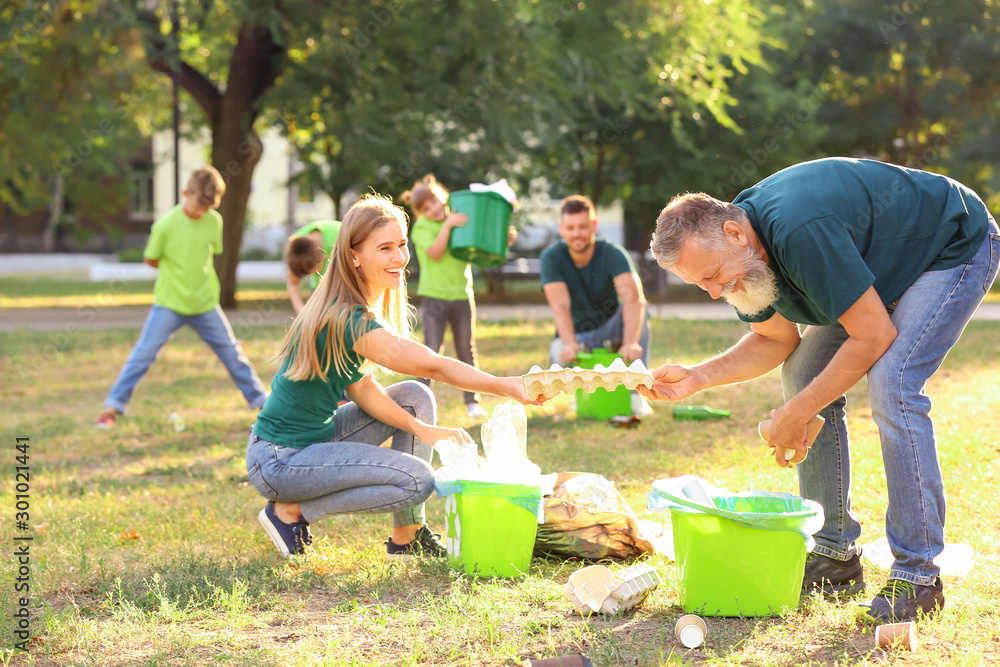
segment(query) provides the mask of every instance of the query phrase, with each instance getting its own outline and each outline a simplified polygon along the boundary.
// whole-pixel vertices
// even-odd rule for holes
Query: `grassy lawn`
[[[2,653],[1,665],[513,665],[524,659],[584,652],[598,665],[844,665],[852,664],[987,665],[1000,663],[1000,509],[997,502],[1000,444],[994,406],[1000,393],[1000,322],[974,322],[927,389],[932,398],[950,507],[947,540],[976,550],[976,566],[966,578],[946,577],[947,608],[919,625],[920,645],[914,654],[876,649],[872,628],[856,623],[856,604],[805,599],[799,609],[774,618],[708,618],[709,634],[704,647],[687,651],[673,637],[673,624],[681,614],[674,565],[659,555],[650,560],[664,581],[644,605],[617,617],[583,619],[562,594],[567,577],[583,563],[535,560],[528,576],[519,580],[479,580],[451,572],[440,562],[386,565],[383,546],[390,524],[387,515],[330,517],[315,523],[312,553],[295,564],[281,560],[255,519],[264,502],[245,480],[245,439],[253,418],[219,363],[190,330],[179,332],[139,386],[128,413],[111,432],[95,431],[91,425],[138,332],[125,330],[0,334],[0,359],[8,483],[0,484],[0,504],[8,547],[0,573],[0,647],[14,646],[15,571],[12,536],[31,535],[31,653]],[[775,467],[755,433],[755,424],[780,402],[779,380],[774,373],[748,385],[706,391],[694,401],[732,411],[731,419],[711,422],[674,421],[666,404],[632,430],[572,419],[569,396],[529,409],[529,456],[546,471],[590,471],[612,479],[640,516],[645,516],[645,496],[653,480],[692,472],[726,489],[796,491],[796,473]],[[882,536],[886,497],[878,443],[863,383],[850,392],[855,506],[865,528],[864,543]],[[518,374],[543,361],[552,324],[508,323],[482,325],[477,335],[483,368],[499,374]],[[739,323],[656,321],[652,359],[693,363],[730,345],[743,331]],[[14,530],[15,436],[30,437],[30,529]],[[275,372],[266,359],[276,351],[280,329],[253,328],[244,348],[265,380]],[[478,441],[479,429],[465,417],[458,390],[438,386],[441,423],[465,426]],[[443,501],[433,496],[427,507],[432,528],[443,527]],[[880,586],[887,572],[870,565],[865,568],[873,589]],[[182,414],[187,429],[176,433],[168,415]]]

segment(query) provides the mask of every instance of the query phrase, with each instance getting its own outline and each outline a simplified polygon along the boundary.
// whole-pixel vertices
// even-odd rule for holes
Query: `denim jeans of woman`
[[[304,518],[310,522],[327,515],[340,514],[393,512],[394,527],[425,523],[423,502],[433,493],[432,444],[420,442],[413,434],[378,421],[352,402],[337,408],[334,418],[336,433],[331,441],[313,444],[301,449],[280,446],[259,438],[251,432],[246,455],[249,481],[260,494],[271,501],[297,502]],[[424,384],[410,380],[385,387],[388,396],[410,414],[428,424],[436,424],[436,405],[434,396]],[[391,438],[391,448],[380,447],[381,443]]]
[[[926,381],[938,370],[949,350],[953,347],[996,276],[1000,254],[1000,231],[991,219],[990,232],[979,251],[969,262],[951,269],[924,272],[889,309],[898,336],[889,349],[868,372],[868,391],[873,419],[878,426],[887,487],[886,535],[895,559],[889,576],[919,585],[932,585],[940,570],[932,561],[943,549],[946,503],[933,425],[930,417],[931,401],[925,391]],[[816,536],[816,553],[843,561],[855,554],[862,529],[852,509],[850,443],[845,413],[846,397],[842,397],[820,412],[828,421],[811,450],[808,458],[798,467],[801,496],[821,502],[825,511],[825,525]],[[782,366],[782,381],[786,401],[796,394],[823,370],[848,336],[842,325],[805,327],[800,345]]]

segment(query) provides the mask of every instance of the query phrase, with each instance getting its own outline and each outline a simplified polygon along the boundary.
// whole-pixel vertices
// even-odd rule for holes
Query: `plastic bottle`
[[[169,414],[168,421],[173,424],[175,432],[181,432],[186,429],[186,425],[183,416],[176,412]]]
[[[712,408],[707,406],[699,405],[693,405],[689,406],[675,406],[673,409],[673,417],[676,419],[684,419],[703,420],[725,418],[730,417],[730,411],[726,410]]]

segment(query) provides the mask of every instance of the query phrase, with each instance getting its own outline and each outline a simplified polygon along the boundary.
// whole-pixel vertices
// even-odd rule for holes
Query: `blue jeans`
[[[885,532],[895,559],[889,576],[919,585],[932,585],[940,570],[932,561],[943,549],[946,503],[933,426],[930,416],[931,401],[924,391],[926,381],[939,368],[949,350],[954,346],[997,274],[1000,251],[1000,230],[991,218],[990,233],[977,253],[968,263],[946,270],[924,272],[894,305],[887,307],[898,333],[896,340],[868,372],[868,391],[873,417],[879,429],[888,495]],[[816,553],[843,561],[855,554],[862,527],[852,511],[850,446],[845,413],[846,397],[841,397],[820,412],[827,421],[805,461],[798,466],[801,495],[824,505],[826,523],[816,536]],[[823,370],[848,336],[840,324],[829,326],[808,326],[798,347],[784,363],[781,373],[785,399],[790,399]]]
[[[576,332],[577,341],[590,349],[605,347],[606,342],[611,341],[611,351],[617,351],[623,341],[624,329],[622,308],[620,304],[615,313],[607,320],[597,328],[586,332]],[[643,350],[641,358],[644,366],[648,367],[648,359],[650,336],[649,310],[648,306],[645,310],[644,319],[640,334],[639,344]],[[562,339],[557,336],[550,345],[550,363],[562,364],[559,355],[565,345]]]
[[[249,481],[260,494],[271,501],[297,502],[304,518],[310,522],[327,515],[338,514],[393,512],[394,527],[425,523],[423,502],[433,493],[432,446],[419,440],[412,434],[377,421],[352,402],[336,409],[334,420],[336,427],[334,440],[309,445],[301,449],[280,446],[259,438],[251,432],[246,457]],[[411,380],[385,387],[389,397],[415,417],[428,424],[436,424],[436,405],[433,393],[422,383]],[[391,449],[379,446],[391,437]]]
[[[245,355],[234,335],[227,319],[218,304],[214,309],[200,315],[186,316],[164,307],[153,304],[139,338],[103,405],[123,414],[136,385],[159,355],[162,348],[173,334],[184,325],[190,325],[212,349],[223,363],[233,380],[251,408],[258,409],[263,405],[266,398],[265,387]]]

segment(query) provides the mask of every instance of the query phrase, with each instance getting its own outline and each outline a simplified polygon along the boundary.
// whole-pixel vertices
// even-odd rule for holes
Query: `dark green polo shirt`
[[[770,259],[770,265],[778,278],[780,297],[769,310],[752,317],[739,313],[743,321],[760,322],[769,319],[775,311],[792,322],[814,325],[833,325],[872,285],[885,305],[895,301],[924,272],[955,267],[973,258],[986,236],[989,215],[983,201],[969,188],[945,176],[869,160],[827,158],[788,167],[739,194],[732,202],[745,210]]]
[[[575,332],[582,333],[596,329],[613,315],[619,307],[619,299],[614,284],[614,278],[625,273],[634,273],[635,269],[630,256],[621,246],[603,239],[596,239],[594,253],[590,262],[585,267],[577,267],[573,261],[565,242],[561,241],[550,246],[541,253],[540,260],[541,285],[563,281],[569,290],[571,301],[571,310]]]
[[[316,377],[307,380],[293,381],[284,376],[291,357],[285,359],[271,385],[271,391],[253,427],[253,431],[258,437],[278,445],[294,448],[304,448],[308,445],[330,441],[335,437],[336,428],[333,418],[345,388],[365,377],[361,367],[365,360],[352,349],[354,341],[381,325],[361,306],[354,306],[342,333],[346,354],[348,368],[344,375],[338,375],[334,362],[330,362],[326,382]],[[314,341],[322,367],[327,358],[325,351],[327,331],[324,327]]]

